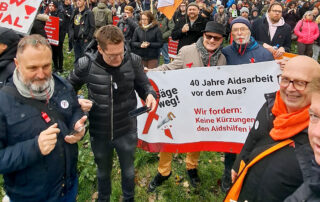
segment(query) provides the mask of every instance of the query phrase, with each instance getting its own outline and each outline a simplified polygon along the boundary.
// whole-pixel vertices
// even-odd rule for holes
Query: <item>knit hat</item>
[[[9,47],[10,47],[12,43],[19,41],[20,39],[19,35],[17,34],[12,30],[7,28],[1,27],[0,28],[0,44],[4,44],[8,46]]]
[[[58,2],[56,1],[52,1],[48,4],[50,5],[51,4],[53,4],[57,10],[58,6]]]
[[[232,28],[233,24],[237,23],[241,23],[245,24],[251,31],[251,24],[248,19],[245,18],[240,16],[240,17],[235,18],[237,19],[232,20],[230,24],[230,28]]]
[[[242,12],[247,12],[249,15],[249,9],[246,7],[242,7],[240,10],[240,14],[244,13]]]
[[[188,3],[187,10],[190,6],[194,6],[198,8],[199,9],[200,9],[198,5],[196,4],[198,3],[193,2],[189,4]]]
[[[224,26],[222,24],[212,21],[208,21],[210,22],[207,22],[205,29],[203,32],[211,32],[223,35],[224,36],[226,35],[226,31]]]

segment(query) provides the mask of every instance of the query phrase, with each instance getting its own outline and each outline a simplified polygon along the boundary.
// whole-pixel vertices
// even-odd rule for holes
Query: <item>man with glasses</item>
[[[226,64],[226,60],[224,56],[221,52],[223,40],[223,38],[225,35],[225,29],[223,25],[215,22],[210,21],[206,25],[205,29],[202,34],[202,37],[199,38],[196,43],[186,46],[182,47],[174,61],[168,64],[164,64],[154,69],[150,69],[150,71],[162,71],[179,69],[197,67],[201,67],[220,66]],[[160,152],[160,156],[157,175],[154,178],[149,185],[148,189],[149,193],[153,191],[171,176],[171,171],[172,153],[164,152]],[[186,167],[188,175],[190,179],[190,183],[193,187],[197,187],[200,182],[197,171],[198,163],[200,152],[191,152],[187,153],[186,160]],[[149,68],[144,70],[149,71]]]
[[[80,58],[76,64],[74,69],[69,76],[70,83],[74,86],[75,90],[79,90],[83,84],[86,84],[88,89],[88,98],[94,103],[89,113],[90,127],[89,125],[91,145],[97,166],[98,190],[98,201],[110,201],[111,189],[111,173],[113,162],[113,154],[115,149],[118,155],[120,164],[122,180],[122,188],[124,201],[134,201],[134,155],[137,142],[137,119],[128,115],[129,112],[136,109],[137,105],[136,91],[139,97],[145,101],[147,107],[154,111],[156,104],[156,94],[144,72],[140,57],[125,50],[124,41],[124,36],[119,28],[111,25],[100,27],[95,36],[98,44],[98,51],[87,52],[85,57]]]
[[[227,60],[227,65],[235,65],[253,63],[268,61],[274,60],[272,54],[256,42],[254,38],[251,35],[251,25],[248,19],[242,17],[238,17],[232,21],[230,25],[231,29],[231,34],[233,38],[232,44],[222,49],[222,52],[225,56]],[[225,153],[225,162],[224,160],[225,168],[224,173],[221,182],[221,188],[223,192],[227,192],[231,185],[231,169],[236,157],[236,154],[229,153]]]
[[[310,144],[313,150],[312,161],[312,174],[309,179],[304,179],[304,183],[289,197],[284,202],[308,201],[320,201],[319,191],[320,185],[320,149],[319,151],[320,144],[320,77],[316,77],[318,78],[313,79],[311,83],[310,82],[311,104],[309,110],[309,114],[310,120],[308,130],[308,135]],[[302,167],[302,173],[304,170]]]
[[[307,132],[309,121],[309,109],[311,100],[310,83],[312,79],[320,76],[320,68],[318,63],[310,57],[304,56],[298,56],[291,59],[287,62],[281,75],[278,76],[280,88],[277,92],[265,95],[266,101],[258,113],[254,124],[249,134],[240,154],[237,158],[232,171],[232,179],[234,183],[227,196],[227,200],[237,189],[239,192],[238,198],[230,197],[236,201],[257,201],[261,202],[282,201],[291,194],[306,180],[310,177],[312,164],[311,151]],[[251,166],[246,172],[246,166]]]
[[[269,7],[268,11],[264,17],[260,18],[253,22],[252,27],[252,36],[269,51],[272,53],[275,58],[281,57],[284,52],[290,52],[291,44],[291,28],[284,20],[282,16],[283,9],[282,5],[278,2],[273,2]]]
[[[52,54],[51,47],[47,40],[40,35],[32,35],[22,38],[18,45],[15,61],[16,67],[12,76],[0,92],[0,174],[3,174],[4,180],[4,187],[7,194],[12,202],[21,201],[29,202],[40,201],[76,201],[78,185],[77,167],[78,151],[77,142],[85,135],[85,122],[87,118],[82,112],[75,93],[71,85],[64,79],[52,73]]]

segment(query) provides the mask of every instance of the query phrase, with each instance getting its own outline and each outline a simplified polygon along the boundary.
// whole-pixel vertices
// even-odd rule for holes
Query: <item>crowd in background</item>
[[[230,41],[230,25],[231,21],[239,16],[246,18],[252,23],[258,19],[264,17],[268,10],[270,4],[270,0],[237,0],[215,0],[211,1],[207,0],[183,1],[170,20],[163,14],[157,10],[158,1],[144,0],[99,0],[91,0],[87,1],[83,0],[74,1],[70,0],[55,0],[53,1],[43,0],[31,33],[39,33],[45,36],[44,27],[48,15],[60,17],[59,46],[52,46],[53,50],[54,71],[63,72],[63,52],[62,50],[63,42],[67,34],[69,38],[69,54],[72,49],[75,51],[75,61],[84,55],[85,49],[89,43],[94,37],[94,32],[101,26],[114,23],[123,31],[126,41],[126,48],[142,57],[144,65],[149,68],[155,68],[159,62],[160,52],[163,57],[165,63],[169,63],[170,59],[168,53],[168,40],[171,35],[174,40],[179,40],[178,51],[182,46],[194,43],[200,36],[196,33],[204,28],[206,21],[214,21],[220,23],[226,27],[227,32],[226,39]],[[282,8],[281,20],[290,26],[291,30],[291,40],[297,40],[298,54],[311,56],[315,59],[318,59],[320,48],[318,35],[320,18],[319,16],[320,2],[315,0],[305,1],[281,1]],[[193,10],[189,15],[186,10],[191,3],[196,5],[199,10],[199,14],[195,13],[199,23],[194,25],[194,33],[190,32],[186,38],[177,32],[178,28],[186,24],[188,16],[192,15]],[[116,16],[116,23],[113,22]],[[255,36],[258,42],[259,37]],[[285,49],[288,53],[291,50]]]

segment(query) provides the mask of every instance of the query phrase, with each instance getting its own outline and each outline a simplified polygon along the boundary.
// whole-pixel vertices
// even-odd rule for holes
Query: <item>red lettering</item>
[[[1,22],[3,23],[8,22],[8,24],[12,25],[12,19],[10,14],[4,18],[3,19]]]
[[[16,3],[17,7],[19,6],[27,0],[10,0],[10,4],[12,4]]]
[[[22,28],[22,26],[18,24],[19,20],[19,17],[17,17],[14,22],[14,26],[21,28]]]
[[[0,21],[2,19],[3,15],[3,13],[0,13]]]
[[[0,5],[0,11],[7,11],[8,7],[8,4],[4,2],[1,2]]]

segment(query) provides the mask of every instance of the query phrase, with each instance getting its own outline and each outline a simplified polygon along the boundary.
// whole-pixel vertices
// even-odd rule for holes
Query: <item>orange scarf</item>
[[[303,130],[308,127],[309,121],[309,115],[308,110],[310,106],[310,105],[307,106],[297,111],[290,113],[287,112],[286,106],[280,96],[280,92],[278,91],[277,91],[274,105],[272,109],[272,113],[274,114],[276,118],[273,122],[274,126],[270,132],[270,135],[272,139],[276,141],[281,140],[287,139],[297,134]]]

